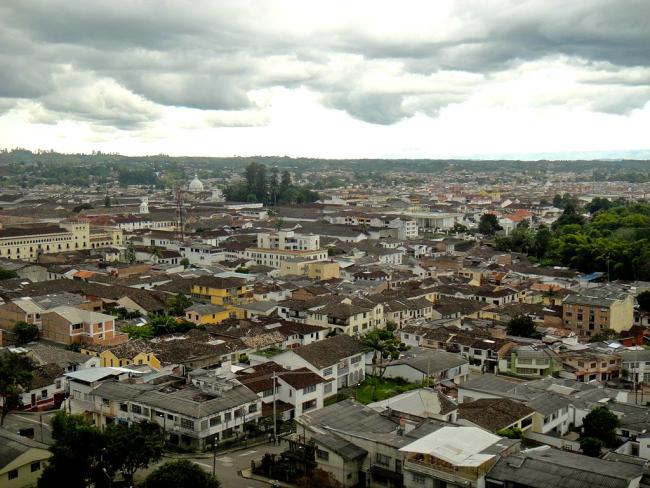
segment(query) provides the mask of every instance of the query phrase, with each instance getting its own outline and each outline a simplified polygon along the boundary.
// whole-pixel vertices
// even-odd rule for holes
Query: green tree
[[[135,262],[136,260],[135,247],[132,241],[129,241],[126,248],[125,258],[127,262],[131,264]]]
[[[106,195],[104,201],[104,206],[108,208],[112,207],[111,206],[111,199],[109,195]]]
[[[584,437],[580,439],[580,446],[583,454],[592,457],[599,457],[604,446],[603,442],[597,438],[589,437]]]
[[[0,281],[3,280],[12,279],[18,277],[17,273],[16,272],[12,270],[8,270],[0,267]]]
[[[28,391],[33,377],[32,372],[34,368],[31,360],[23,354],[12,353],[0,354],[0,397],[2,404],[0,414],[0,427],[4,425],[5,418],[10,411],[21,406],[21,395],[24,391]]]
[[[565,226],[574,224],[577,225],[583,225],[585,221],[584,217],[578,213],[577,203],[572,202],[568,202],[564,204],[564,209],[562,215],[553,223],[552,227],[555,229]]]
[[[129,339],[139,339],[148,340],[154,338],[154,332],[151,326],[149,325],[135,326],[137,325],[126,325],[121,327],[120,331],[128,335]]]
[[[255,176],[255,183],[253,189],[258,202],[268,202],[268,182],[266,170],[266,166],[263,164],[258,164]]]
[[[493,236],[498,231],[503,229],[499,224],[496,215],[492,214],[483,214],[480,219],[478,229],[481,234],[488,236]]]
[[[93,209],[93,206],[92,205],[87,203],[83,203],[73,208],[72,211],[74,213],[79,213],[84,210],[88,210]]]
[[[594,214],[602,210],[608,210],[614,206],[615,204],[608,199],[603,197],[595,197],[592,201],[585,206],[585,208],[590,214]]]
[[[193,303],[184,293],[179,293],[168,300],[169,314],[176,316],[184,316],[186,308],[192,305]]]
[[[163,448],[163,440],[158,425],[146,421],[129,425],[114,423],[107,426],[104,432],[105,458],[109,464],[112,472],[120,471],[127,485],[133,487],[133,476],[138,469],[147,468],[149,464],[161,459]]]
[[[650,291],[644,291],[637,295],[636,299],[640,309],[641,310],[647,313],[650,313]]]
[[[531,317],[527,315],[517,315],[510,320],[507,325],[507,330],[508,334],[514,336],[531,338],[540,337],[540,336]]]
[[[452,228],[451,227],[450,232],[455,234],[459,233],[463,233],[467,232],[468,228],[464,225],[458,222],[456,222]]]
[[[523,431],[516,427],[512,427],[514,428],[508,428],[502,429],[496,432],[498,434],[497,435],[511,439],[523,439],[524,435]]]
[[[31,342],[38,339],[39,335],[39,331],[38,327],[34,324],[30,324],[23,321],[20,321],[15,324],[13,331],[16,336],[16,341],[18,345],[27,344],[25,343]]]
[[[587,438],[594,438],[600,440],[606,447],[614,447],[618,442],[616,430],[620,425],[620,420],[616,415],[605,406],[600,406],[593,409],[583,420],[583,433],[582,437]]]
[[[179,320],[175,317],[170,315],[157,315],[150,318],[148,325],[153,333],[153,335],[157,337],[163,335],[177,333],[183,333],[197,326],[193,323],[185,320]]]
[[[384,359],[398,359],[400,350],[404,350],[406,346],[398,340],[390,330],[382,329],[375,329],[366,334],[363,340],[363,343],[366,349],[373,351],[372,366],[372,376],[376,376],[376,370],[378,366],[381,368]]]
[[[552,238],[552,234],[550,230],[545,226],[540,226],[535,235],[532,250],[532,254],[536,256],[539,259],[546,255]]]
[[[189,266],[190,264],[190,262],[188,258],[183,258],[180,260],[180,264],[185,267]]]
[[[38,488],[56,488],[65,486],[67,488],[85,488],[90,485],[104,486],[106,479],[105,468],[107,473],[111,473],[110,466],[103,459],[104,438],[99,430],[93,426],[81,415],[69,415],[62,411],[58,411],[52,421],[52,436],[54,443],[50,448],[52,455],[38,482]]]
[[[278,197],[280,181],[279,180],[279,168],[275,165],[271,170],[270,174],[269,185],[270,203],[276,206]]]
[[[164,464],[148,475],[144,483],[144,488],[219,488],[220,484],[217,478],[206,472],[196,464],[188,460],[184,460],[171,461]]]
[[[281,175],[280,188],[280,193],[283,193],[287,191],[292,185],[292,180],[290,172],[288,170],[284,170]]]

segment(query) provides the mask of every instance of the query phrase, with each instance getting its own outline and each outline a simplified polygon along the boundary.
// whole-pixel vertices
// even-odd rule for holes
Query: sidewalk
[[[246,469],[242,470],[239,473],[242,478],[255,480],[261,482],[271,485],[275,483],[275,485],[285,488],[293,488],[296,486],[294,485],[282,482],[276,480],[272,480],[264,477],[252,474],[250,467]]]

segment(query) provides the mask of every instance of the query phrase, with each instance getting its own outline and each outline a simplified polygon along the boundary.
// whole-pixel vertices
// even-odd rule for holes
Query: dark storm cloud
[[[485,81],[515,71],[520,64],[560,56],[581,60],[586,68],[602,74],[583,81],[585,92],[573,94],[578,104],[609,113],[625,113],[648,102],[648,80],[643,75],[625,74],[615,79],[612,70],[650,66],[650,1],[546,1],[512,2],[454,1],[449,28],[442,35],[435,28],[411,34],[409,25],[404,25],[403,35],[384,35],[344,21],[338,27],[310,28],[310,17],[297,19],[297,28],[276,29],[273,24],[273,5],[265,2],[115,1],[11,1],[0,2],[0,99],[28,99],[42,105],[45,120],[55,113],[122,128],[138,127],[162,116],[158,105],[229,111],[256,110],[256,105],[248,98],[249,91],[276,86],[293,87],[304,86],[322,95],[324,105],[347,111],[351,116],[375,124],[392,124],[419,112],[435,116],[442,107],[468,99],[479,85],[472,83],[449,86],[440,80],[412,81],[448,71],[469,72]],[[401,72],[392,72],[392,86],[360,81],[366,71],[374,69],[381,73],[382,63],[399,63]],[[331,60],[344,56],[355,56],[356,63],[350,72]],[[595,89],[607,85],[608,99],[599,99]],[[612,65],[605,70],[598,63]]]

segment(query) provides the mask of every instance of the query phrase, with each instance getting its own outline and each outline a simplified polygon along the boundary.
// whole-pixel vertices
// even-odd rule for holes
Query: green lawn
[[[369,376],[358,386],[356,393],[356,400],[364,404],[368,404],[376,401],[380,401],[414,389],[422,387],[419,383],[410,383],[398,382],[392,379],[377,378]],[[373,386],[375,386],[374,395],[373,399]]]

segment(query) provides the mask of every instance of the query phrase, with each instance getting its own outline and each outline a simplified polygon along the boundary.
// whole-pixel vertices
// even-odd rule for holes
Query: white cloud
[[[63,0],[24,2],[9,0],[0,4],[0,42],[12,51],[0,55],[0,145],[75,151],[99,150],[135,154],[157,153],[207,155],[260,154],[336,157],[462,157],[488,154],[637,149],[648,148],[647,137],[638,124],[648,122],[650,94],[650,59],[648,55],[650,3],[632,0],[623,8],[605,0],[568,3],[559,0],[415,1],[306,2],[302,1],[154,1],[98,0],[91,9]]]

